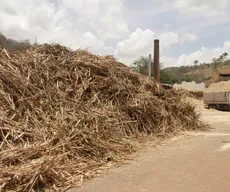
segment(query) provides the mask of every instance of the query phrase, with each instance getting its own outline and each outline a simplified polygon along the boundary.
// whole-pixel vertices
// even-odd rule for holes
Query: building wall
[[[230,76],[220,76],[221,81],[229,81],[230,80]]]
[[[203,91],[205,88],[205,84],[203,83],[199,83],[199,84],[193,81],[191,82],[184,82],[186,81],[182,82],[182,84],[174,84],[173,87],[177,89],[181,88],[189,91]]]

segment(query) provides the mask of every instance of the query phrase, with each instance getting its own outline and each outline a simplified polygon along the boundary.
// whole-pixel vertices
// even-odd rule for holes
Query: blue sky
[[[150,53],[152,53],[153,41],[156,38],[160,39],[161,51],[161,62],[163,62],[165,67],[170,66],[192,65],[194,60],[198,60],[201,62],[207,62],[218,56],[224,52],[230,53],[230,4],[229,0],[141,0],[35,0],[31,1],[25,0],[17,0],[13,1],[5,0],[0,0],[0,21],[1,19],[0,31],[7,36],[19,40],[29,39],[32,43],[36,36],[39,43],[59,43],[74,49],[82,48],[101,55],[113,55],[120,61],[128,65],[141,56],[146,56]]]

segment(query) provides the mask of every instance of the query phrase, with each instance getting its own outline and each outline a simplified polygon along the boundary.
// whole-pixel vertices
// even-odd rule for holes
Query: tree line
[[[212,78],[211,76],[207,77],[202,77],[198,75],[197,77],[192,76],[187,74],[187,73],[192,72],[196,70],[208,68],[211,68],[216,74],[218,73],[218,69],[223,65],[230,65],[230,60],[227,58],[229,54],[226,52],[222,54],[217,58],[213,58],[211,62],[209,63],[204,63],[206,62],[201,63],[197,60],[193,61],[193,65],[189,66],[174,67],[164,68],[163,64],[160,65],[160,79],[162,83],[171,84],[180,83],[184,81],[191,82],[191,81],[195,81],[198,83],[206,81]],[[148,67],[149,59],[146,57],[141,56],[138,60],[137,60],[133,62],[132,67],[134,70],[145,75],[148,75]],[[154,66],[153,62],[152,65],[152,75],[153,77]]]
[[[31,45],[29,41],[27,40],[21,41],[17,41],[6,37],[2,34],[0,32],[0,47],[2,47],[8,50],[9,51],[18,51],[22,50],[27,49],[30,47],[31,47]]]

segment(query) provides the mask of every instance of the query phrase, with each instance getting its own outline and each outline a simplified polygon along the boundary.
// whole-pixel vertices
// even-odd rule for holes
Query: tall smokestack
[[[159,56],[160,58],[159,49],[159,40],[157,39],[155,40],[154,41],[154,77],[157,82],[160,82],[160,65]]]

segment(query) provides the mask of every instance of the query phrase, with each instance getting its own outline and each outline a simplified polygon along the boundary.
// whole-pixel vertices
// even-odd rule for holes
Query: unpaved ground
[[[201,118],[210,124],[214,129],[210,132],[190,132],[166,141],[155,147],[150,146],[144,151],[134,160],[127,165],[121,167],[111,171],[103,176],[85,183],[82,188],[69,190],[72,192],[226,192],[230,191],[230,112],[221,112],[213,110],[207,110],[201,105],[196,109],[201,112]]]

